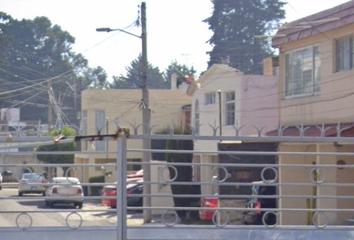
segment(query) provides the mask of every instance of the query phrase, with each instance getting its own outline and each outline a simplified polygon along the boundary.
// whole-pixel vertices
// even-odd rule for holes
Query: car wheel
[[[2,185],[0,185],[0,190],[2,190]]]
[[[23,196],[23,193],[21,192],[18,193],[19,196]]]
[[[44,196],[46,196],[46,193],[44,192],[41,194]]]
[[[83,206],[83,203],[75,203],[74,205],[76,209],[77,206],[80,210]]]
[[[49,207],[49,203],[48,200],[45,200],[45,206],[48,207]]]

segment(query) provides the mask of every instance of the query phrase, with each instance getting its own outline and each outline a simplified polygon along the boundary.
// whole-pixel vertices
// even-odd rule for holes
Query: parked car
[[[253,211],[245,211],[243,214],[243,223],[247,225],[263,225],[262,217],[265,213],[267,208],[276,208],[277,204],[276,203],[276,198],[262,198],[257,196],[262,195],[276,195],[276,187],[274,186],[265,185],[262,181],[258,182],[252,182],[253,185],[251,189],[251,197],[246,204],[246,208],[254,209]],[[266,225],[274,225],[277,219],[275,214],[270,213],[266,215],[265,220]],[[259,209],[259,211],[255,210],[255,209]]]
[[[135,197],[131,197],[128,195],[133,194],[142,194],[143,192],[143,184],[141,183],[142,179],[140,182],[132,182],[127,184],[127,205],[130,206],[142,206],[143,204],[143,198],[141,197],[133,196]],[[117,190],[116,185],[111,185],[103,187],[102,196],[111,197],[115,197],[117,194]],[[103,205],[108,206],[112,208],[116,208],[116,203],[117,203],[116,199],[102,199],[101,202]]]
[[[82,187],[78,178],[68,177],[56,177],[52,179],[51,184],[54,184],[50,186],[49,186],[46,191],[46,196],[49,198],[45,200],[46,207],[53,207],[54,205],[59,203],[72,204],[80,209],[83,207],[83,191]],[[73,197],[79,197],[75,199]],[[52,197],[54,199],[49,199]],[[54,185],[57,184],[59,185]]]
[[[201,202],[200,207],[205,208],[218,208],[219,204],[219,200],[218,196],[214,196],[216,197],[206,197],[201,199],[200,204]],[[215,210],[199,210],[199,218],[203,221],[211,222],[215,212]]]
[[[137,173],[127,175],[127,177],[128,179],[133,178],[142,178],[144,176],[143,171],[143,169],[140,170],[136,172]]]
[[[0,191],[2,189],[2,185],[3,179],[1,172],[0,174]]]
[[[39,173],[24,173],[20,181],[18,189],[18,195],[21,196],[24,194],[32,193],[43,194],[44,197],[45,195],[47,181],[43,174]]]

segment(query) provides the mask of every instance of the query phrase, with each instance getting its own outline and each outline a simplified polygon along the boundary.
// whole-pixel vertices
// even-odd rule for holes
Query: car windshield
[[[78,184],[80,183],[78,179],[76,178],[54,178],[52,181],[52,183],[65,184]]]
[[[42,178],[40,177],[43,177],[43,175],[34,173],[30,173],[26,174],[23,174],[22,179],[34,180],[38,180]]]

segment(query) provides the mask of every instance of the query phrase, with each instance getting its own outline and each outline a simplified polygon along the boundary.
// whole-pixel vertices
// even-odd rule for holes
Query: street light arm
[[[121,29],[117,29],[105,28],[97,28],[96,31],[99,32],[105,32],[118,31],[123,32],[127,34],[131,35],[138,38],[142,38],[142,37],[132,33],[126,31]]]

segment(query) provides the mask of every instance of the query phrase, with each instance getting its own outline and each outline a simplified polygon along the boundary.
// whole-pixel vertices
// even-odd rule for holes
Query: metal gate
[[[306,137],[306,128],[299,126],[299,137],[288,137],[283,134],[286,128],[280,127],[275,136],[265,136],[260,129],[257,136],[239,136],[236,128],[234,136],[216,136],[217,128],[212,136],[186,135],[175,135],[173,128],[168,135],[138,135],[136,126],[132,133],[127,129],[119,128],[115,134],[106,135],[69,137],[62,136],[52,139],[39,136],[32,137],[16,136],[2,138],[2,157],[21,156],[25,159],[30,156],[42,154],[49,155],[85,154],[92,156],[99,154],[116,154],[116,163],[105,163],[103,167],[116,170],[116,181],[93,183],[82,181],[94,171],[86,169],[100,169],[104,164],[93,161],[88,163],[60,164],[29,163],[17,164],[1,161],[2,169],[13,167],[17,169],[14,174],[17,182],[2,183],[0,221],[0,231],[1,239],[105,239],[254,239],[354,239],[354,230],[351,225],[354,221],[354,176],[354,138],[341,136],[342,130],[338,124],[336,137],[325,137],[326,128],[319,126],[320,137]],[[83,196],[84,206],[81,210],[69,206],[50,208],[44,206],[44,201],[54,199],[49,196],[17,196],[17,189],[21,182],[21,174],[25,168],[30,172],[41,167],[68,167],[64,174],[67,178],[72,174],[80,179],[82,188],[102,187],[115,184],[116,196]],[[146,149],[127,148],[128,143],[145,139],[173,141],[186,140],[212,142],[218,145],[229,144],[231,148],[224,148],[220,150]],[[36,152],[32,151],[14,152],[10,149],[31,148],[43,145],[53,145],[86,141],[92,144],[98,141],[117,141],[117,151],[100,151],[84,152],[78,151]],[[145,165],[150,166],[151,181],[140,182],[144,186],[151,185],[151,194],[127,194],[127,182],[128,166]],[[194,158],[193,162],[169,162],[161,161],[139,162],[127,162],[127,153],[193,154]],[[256,143],[276,143],[277,149],[273,151],[260,151],[256,148],[247,151],[233,150],[232,144]],[[189,192],[174,194],[169,191],[158,191],[165,188],[170,190],[173,185],[184,186],[199,185],[201,190],[199,194]],[[174,181],[184,172],[178,172],[181,166],[192,167],[193,181]],[[131,197],[151,199],[151,206],[128,206],[127,201]],[[199,199],[200,204],[180,205],[176,207],[173,201],[177,198]],[[116,209],[105,207],[100,204],[102,199],[112,200],[116,201]],[[181,219],[181,212],[189,214],[198,213],[199,219],[186,218]],[[274,156],[274,163],[262,163],[263,156]],[[254,156],[257,162],[243,161],[243,156]],[[147,223],[143,223],[143,216],[149,216],[153,220]],[[227,162],[219,163],[220,157],[228,158]],[[220,193],[220,189],[225,187],[232,190]],[[57,183],[45,183],[47,188]],[[270,193],[260,188],[275,190]],[[34,187],[41,184],[26,183]],[[272,200],[276,205],[266,204]],[[81,198],[76,196],[67,198],[76,199]]]

